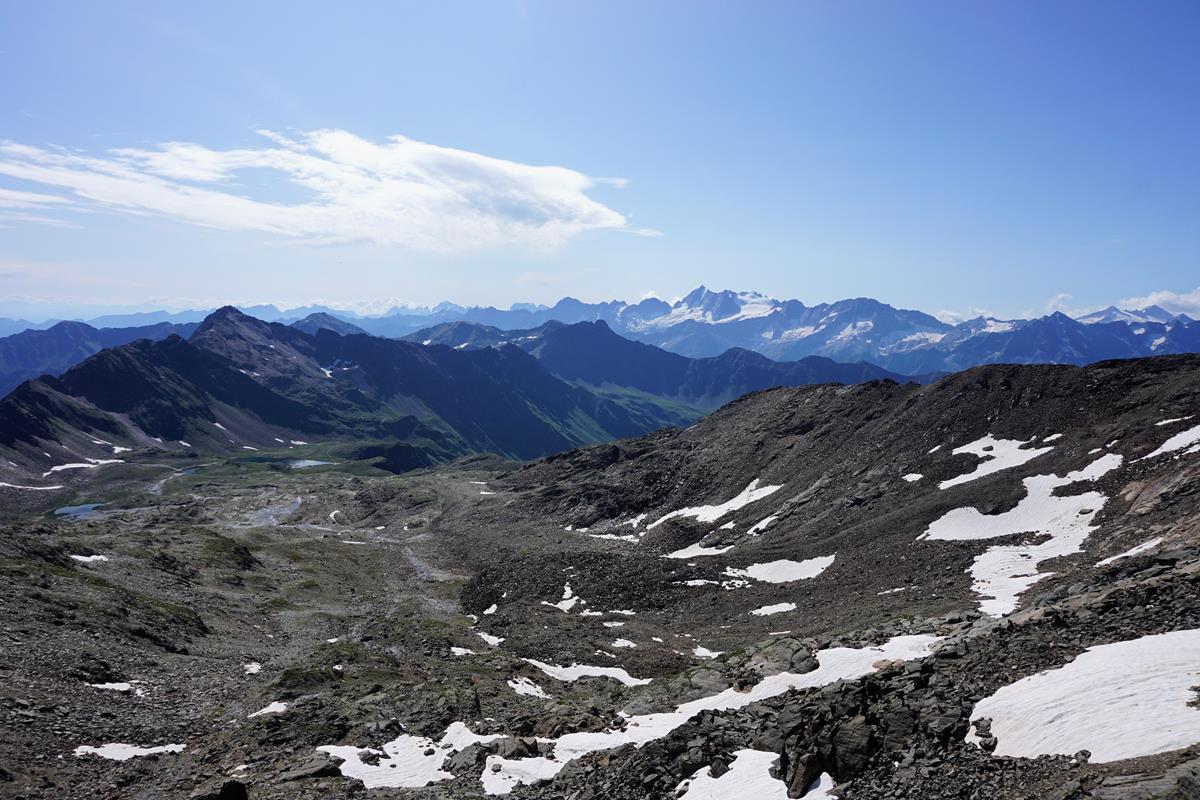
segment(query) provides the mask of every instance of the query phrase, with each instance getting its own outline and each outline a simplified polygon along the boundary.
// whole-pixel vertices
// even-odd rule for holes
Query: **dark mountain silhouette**
[[[160,323],[137,327],[99,329],[81,322],[63,321],[43,330],[29,329],[0,339],[0,396],[4,395],[24,381],[43,375],[59,375],[75,364],[105,348],[121,345],[140,339],[159,340],[173,334],[187,336],[196,328],[195,324]]]

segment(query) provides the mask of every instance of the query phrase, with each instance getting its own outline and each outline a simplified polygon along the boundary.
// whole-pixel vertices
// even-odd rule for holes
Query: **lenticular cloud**
[[[32,186],[63,190],[62,196],[20,192],[25,208],[31,203],[42,212],[106,208],[139,214],[152,213],[207,228],[260,232],[318,242],[367,241],[431,251],[458,251],[505,245],[553,247],[590,230],[614,230],[653,233],[631,229],[625,216],[586,195],[595,182],[580,172],[556,166],[533,166],[394,136],[377,143],[340,130],[322,130],[291,137],[260,130],[268,144],[254,148],[215,150],[198,144],[173,142],[151,149],[117,149],[97,157],[77,151],[32,147],[12,142],[0,142],[0,174]]]

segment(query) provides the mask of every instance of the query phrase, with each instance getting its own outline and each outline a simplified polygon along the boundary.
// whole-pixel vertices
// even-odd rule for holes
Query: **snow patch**
[[[771,776],[770,771],[779,758],[776,752],[744,749],[734,752],[734,759],[728,770],[718,778],[713,778],[709,767],[704,768],[691,777],[681,782],[675,790],[675,796],[681,800],[743,800],[748,797],[757,800],[788,800],[787,784]],[[834,795],[829,792],[834,782],[830,775],[822,773],[809,787],[805,797],[815,800],[833,800]]]
[[[953,509],[932,523],[917,540],[945,540],[964,541],[988,539],[1022,533],[1031,533],[1050,537],[1042,543],[993,546],[976,558],[969,571],[973,578],[973,590],[983,598],[979,605],[982,612],[993,615],[1004,615],[1016,609],[1019,595],[1033,584],[1051,574],[1037,572],[1041,562],[1081,551],[1084,542],[1090,533],[1094,517],[1108,500],[1104,494],[1094,491],[1063,497],[1053,495],[1056,488],[1080,481],[1094,480],[1121,465],[1123,458],[1118,454],[1106,454],[1083,469],[1072,472],[1061,478],[1053,474],[1030,477],[1024,480],[1026,495],[1013,509],[1000,514],[986,515],[971,507]]]
[[[938,488],[945,489],[971,481],[1007,469],[1022,465],[1043,454],[1051,451],[1053,447],[1020,449],[1029,442],[1012,439],[997,439],[989,434],[977,440],[951,450],[953,455],[965,454],[973,454],[985,460],[978,464],[973,471],[941,482]]]
[[[109,743],[97,747],[89,746],[79,746],[74,751],[75,756],[95,755],[109,760],[124,761],[134,758],[165,753],[178,753],[184,750],[187,745],[181,744],[170,744],[158,746],[146,747],[123,743]]]
[[[1096,563],[1097,567],[1108,565],[1118,560],[1139,555],[1155,548],[1163,541],[1163,537],[1159,536],[1137,545],[1126,551],[1116,555],[1104,559]]]
[[[736,578],[748,578],[769,583],[784,583],[814,578],[819,575],[835,561],[835,555],[811,558],[800,562],[784,559],[763,563],[753,564],[743,569],[727,568],[724,575]]]
[[[750,612],[752,615],[761,616],[768,616],[795,610],[797,605],[791,602],[783,602],[775,604],[761,607]]]
[[[287,702],[275,701],[257,711],[248,715],[248,718],[253,718],[270,714],[280,714],[287,711],[288,706]]]
[[[403,734],[383,745],[380,750],[350,746],[321,746],[316,750],[344,759],[339,768],[342,775],[361,781],[366,788],[416,788],[453,778],[452,774],[441,769],[445,761],[451,755],[476,743],[484,743],[505,737],[498,735],[481,736],[474,733],[461,722],[453,722],[439,740]],[[378,760],[373,765],[362,759],[362,755],[378,755]]]
[[[1137,460],[1145,460],[1190,447],[1195,444],[1200,442],[1200,424],[1169,437],[1159,448]]]
[[[508,794],[515,785],[553,778],[571,761],[593,752],[609,750],[628,744],[639,747],[666,736],[701,711],[735,710],[798,689],[823,686],[841,680],[855,679],[874,672],[882,662],[926,657],[941,638],[927,635],[907,635],[893,638],[881,646],[862,648],[832,648],[816,651],[818,669],[802,674],[784,672],[768,676],[747,691],[740,691],[734,688],[678,706],[674,711],[626,717],[624,728],[609,731],[571,733],[547,742],[555,744],[554,756],[508,759],[490,756],[480,777],[487,794]]]
[[[523,676],[518,676],[507,681],[507,685],[511,688],[519,695],[528,696],[545,699],[551,696],[541,687],[530,679]]]
[[[1176,750],[1200,742],[1200,708],[1188,704],[1195,701],[1194,687],[1200,683],[1200,630],[1188,630],[1147,636],[1122,642],[1091,647],[1066,665],[1030,676],[1002,688],[976,705],[970,719],[991,718],[991,733],[999,740],[994,755],[1031,758],[1044,754],[1072,754],[1087,748],[1092,763],[1105,763]],[[971,731],[966,740],[978,743],[978,735]]]
[[[738,510],[752,503],[771,495],[780,489],[783,485],[771,485],[758,488],[759,479],[754,479],[743,491],[733,498],[723,503],[716,505],[709,505],[685,508],[670,512],[647,526],[648,530],[656,527],[666,521],[674,518],[691,517],[700,522],[708,523],[717,521],[727,514]]]
[[[681,559],[685,559],[699,557],[716,556],[733,549],[733,545],[722,547],[707,547],[699,543],[697,543],[665,555],[664,558]]]
[[[557,666],[529,658],[523,659],[553,678],[565,682],[571,682],[586,677],[602,677],[614,679],[626,686],[636,686],[649,684],[652,679],[642,679],[634,678],[623,668],[593,666],[578,664],[573,664],[567,667]]]

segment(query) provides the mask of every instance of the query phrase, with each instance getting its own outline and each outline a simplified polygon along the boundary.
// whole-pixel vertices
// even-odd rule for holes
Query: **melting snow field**
[[[1061,498],[1052,494],[1056,488],[1080,481],[1095,479],[1120,466],[1123,456],[1108,453],[1086,467],[1061,478],[1055,475],[1034,476],[1024,480],[1026,495],[1015,508],[1001,514],[986,515],[971,507],[954,509],[932,523],[919,540],[978,540],[1024,533],[1046,535],[1049,539],[1039,544],[1019,544],[992,547],[976,558],[970,570],[973,580],[973,590],[984,598],[979,605],[982,612],[993,615],[1004,615],[1016,609],[1019,595],[1033,584],[1051,574],[1037,572],[1040,562],[1081,551],[1095,517],[1108,498],[1095,491]]]
[[[1200,743],[1200,708],[1188,704],[1197,698],[1192,688],[1200,684],[1200,629],[1147,636],[1123,642],[1092,647],[1065,666],[1031,676],[1004,687],[975,706],[971,719],[991,718],[991,731],[998,741],[996,756],[1035,757],[1042,754],[1073,754],[1084,749],[1091,751],[1091,762],[1102,763],[1166,752]],[[978,743],[978,736],[972,732],[967,739]]]
[[[717,521],[724,516],[772,494],[780,489],[783,485],[773,485],[758,487],[759,480],[755,479],[738,495],[722,504],[691,507],[670,512],[647,526],[647,531],[671,519],[685,517],[691,517],[700,522],[709,523]]]
[[[551,603],[547,601],[542,601],[541,605],[557,608],[564,612],[568,612],[577,604],[582,600],[574,593],[569,582],[564,585],[564,590],[562,599],[556,603]]]
[[[750,612],[752,615],[761,616],[767,616],[795,610],[797,605],[791,602],[784,602],[776,604],[761,607]]]
[[[1154,549],[1163,541],[1163,537],[1160,536],[1139,544],[1128,550],[1119,554],[1109,557],[1097,562],[1096,566],[1104,566],[1112,563],[1118,560],[1138,555]]]
[[[87,463],[71,463],[54,466],[47,471],[42,473],[42,477],[48,477],[53,473],[66,470],[87,469],[93,469],[105,465],[117,463],[123,463],[123,459],[88,459]]]
[[[518,695],[529,696],[540,698],[549,698],[550,696],[543,688],[533,681],[523,676],[517,676],[507,682],[508,686],[514,690]]]
[[[171,744],[159,746],[145,747],[122,743],[109,743],[98,747],[88,746],[80,746],[75,749],[74,755],[79,756],[93,755],[110,760],[123,761],[138,757],[164,753],[178,753],[185,749],[185,744]]]
[[[733,568],[726,569],[725,574],[730,577],[747,578],[769,583],[784,583],[814,578],[826,570],[836,560],[834,555],[808,559],[799,562],[785,559],[751,565],[743,569]]]
[[[1138,460],[1144,460],[1153,458],[1189,447],[1200,442],[1200,424],[1168,438],[1159,448]]]
[[[711,777],[710,768],[706,767],[681,783],[676,789],[675,796],[681,800],[742,800],[749,797],[758,800],[787,800],[787,788],[784,783],[770,775],[770,770],[778,758],[778,753],[746,749],[734,751],[734,759],[728,771],[718,778]],[[820,800],[835,797],[828,792],[833,783],[832,777],[823,773],[810,787],[805,797]]]
[[[317,750],[345,759],[339,768],[342,775],[360,780],[368,788],[397,787],[414,788],[453,778],[452,774],[441,769],[446,757],[475,743],[484,743],[503,737],[498,735],[484,736],[477,735],[461,722],[453,722],[438,742],[428,738],[403,734],[382,746],[381,750],[348,746],[321,746]],[[360,757],[365,754],[374,754],[380,756],[376,764],[365,763]]]
[[[1051,451],[1054,447],[1020,449],[1029,442],[1019,440],[997,439],[990,434],[951,451],[955,455],[967,453],[976,455],[984,460],[971,472],[940,482],[939,489],[945,489],[971,481],[1003,470],[1022,465],[1043,454]]]
[[[278,714],[286,712],[288,707],[287,703],[279,701],[274,701],[258,711],[248,715],[248,718],[253,718],[270,714]]]
[[[643,679],[633,678],[624,668],[592,666],[575,664],[565,667],[556,666],[532,659],[526,658],[526,662],[536,667],[550,676],[564,682],[571,682],[586,677],[603,677],[615,679],[626,686],[635,686],[649,684],[652,679]]]
[[[681,559],[686,559],[698,557],[714,556],[722,554],[733,549],[733,545],[722,547],[706,547],[699,543],[697,543],[665,555],[664,558]]]
[[[488,758],[481,779],[488,794],[508,794],[515,785],[553,777],[571,761],[589,753],[613,749],[629,743],[640,746],[665,736],[701,711],[708,710],[733,710],[782,694],[793,689],[823,686],[839,680],[859,678],[876,670],[875,664],[885,661],[921,658],[929,654],[940,638],[926,635],[897,636],[881,646],[862,648],[831,648],[817,651],[818,669],[801,674],[784,672],[769,676],[746,692],[729,688],[717,694],[681,705],[674,711],[627,717],[624,730],[570,733],[558,738],[544,740],[555,744],[554,757],[534,757],[522,759]],[[491,772],[497,764],[500,770]]]

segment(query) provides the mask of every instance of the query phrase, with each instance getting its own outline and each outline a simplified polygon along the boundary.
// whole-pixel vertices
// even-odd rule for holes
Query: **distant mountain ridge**
[[[1073,319],[1060,312],[1029,320],[981,317],[952,324],[918,310],[900,309],[865,296],[809,306],[797,300],[778,300],[753,292],[713,291],[701,286],[672,304],[653,297],[632,304],[617,300],[589,303],[567,296],[551,306],[522,303],[503,309],[442,303],[428,308],[399,308],[375,317],[316,305],[284,311],[271,305],[245,307],[242,311],[265,320],[296,324],[315,331],[314,318],[329,329],[360,330],[379,337],[400,338],[443,324],[463,322],[510,331],[535,329],[549,322],[573,323],[603,321],[619,335],[692,358],[715,357],[734,347],[750,350],[777,361],[795,361],[813,355],[848,363],[865,361],[895,373],[914,374],[956,370],[989,363],[1064,363],[1080,365],[1100,360],[1193,352],[1200,349],[1200,322],[1153,305],[1143,309],[1108,308]],[[100,318],[99,323],[199,319],[200,312],[156,313]]]
[[[843,364],[815,355],[793,362],[778,362],[744,348],[732,348],[714,357],[693,359],[617,335],[603,320],[570,324],[552,321],[530,330],[511,331],[465,322],[444,323],[412,334],[406,339],[428,345],[443,345],[458,349],[476,349],[484,347],[516,346],[536,357],[545,368],[560,378],[598,388],[616,386],[683,401],[706,413],[748,392],[776,387],[828,383],[856,383],[887,378],[903,383],[908,377],[862,362]]]

